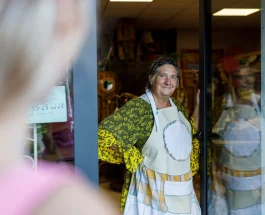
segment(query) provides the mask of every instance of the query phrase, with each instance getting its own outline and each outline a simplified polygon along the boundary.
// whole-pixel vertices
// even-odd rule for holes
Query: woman
[[[260,78],[261,66],[261,60],[260,53],[243,54],[243,58],[233,57],[227,57],[224,61],[225,65],[224,70],[229,76],[230,82],[229,93],[224,96],[221,115],[214,127],[212,132],[216,134],[216,138],[213,138],[214,161],[215,167],[213,170],[214,199],[213,204],[212,214],[222,215],[231,214],[235,215],[262,214],[262,197],[261,152],[261,96],[257,90],[257,77]]]
[[[199,166],[198,160],[199,150],[198,141],[192,138],[192,134],[194,134],[198,125],[199,98],[199,92],[197,96],[196,106],[193,115],[195,123],[192,118],[189,122],[186,113],[178,101],[169,98],[178,86],[179,82],[179,70],[176,64],[172,59],[166,58],[161,58],[154,62],[150,70],[149,80],[146,93],[139,98],[133,99],[126,103],[122,108],[104,120],[99,126],[99,158],[109,162],[118,164],[125,163],[127,170],[125,183],[123,189],[121,203],[121,207],[125,215],[138,214],[154,215],[159,214],[191,214],[196,215],[201,213],[193,187],[192,182],[192,175],[196,174]]]
[[[114,214],[110,206],[102,207],[94,203],[103,202],[104,205],[108,204],[94,192],[92,188],[83,180],[74,176],[73,172],[67,168],[60,168],[56,165],[38,165],[38,173],[34,172],[22,161],[26,146],[27,122],[28,111],[32,105],[38,103],[47,96],[52,86],[56,84],[65,74],[66,69],[75,57],[83,39],[87,23],[86,10],[82,0],[0,0],[0,7],[0,123],[0,141],[1,145],[0,156],[0,215],[39,215],[62,214],[66,215],[79,214],[99,214],[103,215]]]

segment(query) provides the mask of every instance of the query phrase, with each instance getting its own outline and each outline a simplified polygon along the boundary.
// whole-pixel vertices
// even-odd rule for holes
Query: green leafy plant
[[[41,135],[47,134],[48,130],[47,128],[47,124],[38,124],[37,127],[37,133],[38,135],[43,134]]]

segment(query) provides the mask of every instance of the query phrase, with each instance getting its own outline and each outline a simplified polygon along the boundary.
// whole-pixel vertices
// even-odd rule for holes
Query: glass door
[[[204,212],[213,215],[225,214],[256,215],[262,214],[262,206],[264,203],[262,186],[264,182],[262,179],[263,169],[263,144],[264,140],[263,135],[262,122],[264,121],[262,103],[264,96],[262,89],[262,81],[264,70],[264,57],[262,53],[264,49],[264,34],[260,32],[265,30],[261,23],[262,12],[261,0],[243,0],[239,1],[235,0],[226,1],[212,0],[212,39],[211,46],[213,59],[218,57],[215,50],[221,50],[222,57],[220,61],[215,63],[212,59],[211,65],[211,79],[207,87],[207,91],[210,96],[207,100],[208,106],[208,111],[204,118],[210,135],[206,135],[207,143],[207,148],[204,155],[204,165],[207,158],[207,171],[205,170],[205,176],[207,187],[207,208]]]

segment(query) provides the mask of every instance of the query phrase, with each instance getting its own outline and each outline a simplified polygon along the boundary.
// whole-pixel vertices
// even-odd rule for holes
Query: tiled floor
[[[116,210],[120,211],[120,199],[121,193],[115,192],[110,189],[110,184],[109,182],[107,183],[102,183],[100,184],[100,188],[104,195],[107,195],[112,201],[113,199],[113,205],[114,209],[118,209]],[[120,214],[122,214],[121,212]]]

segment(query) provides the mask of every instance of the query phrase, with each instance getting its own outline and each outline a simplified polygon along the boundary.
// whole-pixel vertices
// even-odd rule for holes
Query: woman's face
[[[254,89],[255,81],[255,76],[252,71],[248,68],[242,68],[244,69],[240,69],[240,71],[236,72],[232,75],[233,79],[233,85],[237,90],[242,91],[248,91]]]
[[[166,97],[170,97],[178,86],[179,81],[177,76],[177,72],[174,66],[173,66],[169,64],[166,64],[158,68],[158,71],[154,79],[151,77],[149,77],[149,80],[152,86],[152,92],[157,95],[155,96]]]

